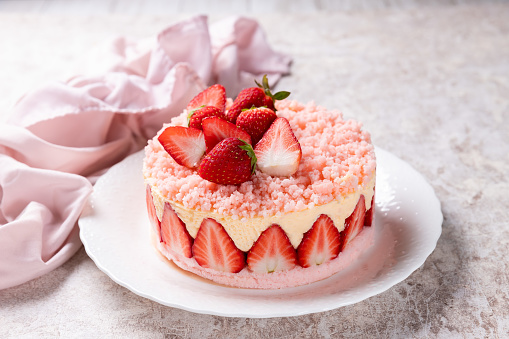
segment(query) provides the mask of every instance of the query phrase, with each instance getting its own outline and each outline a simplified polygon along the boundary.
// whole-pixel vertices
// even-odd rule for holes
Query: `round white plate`
[[[375,227],[375,244],[373,249],[353,265],[329,278],[309,285],[279,290],[252,290],[227,287],[212,283],[181,270],[158,255],[151,242],[149,219],[146,211],[145,190],[142,175],[143,150],[134,154],[114,166],[97,181],[88,205],[79,221],[81,238],[88,254],[99,268],[119,284],[139,295],[165,305],[199,313],[235,317],[249,317],[258,318],[292,316],[324,311],[355,303],[382,292],[407,278],[412,272],[421,266],[434,249],[441,233],[442,217],[440,203],[431,187],[422,176],[409,165],[389,152],[377,148],[377,173]]]

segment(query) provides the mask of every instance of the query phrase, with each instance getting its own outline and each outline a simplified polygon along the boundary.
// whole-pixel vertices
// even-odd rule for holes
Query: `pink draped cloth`
[[[98,176],[128,155],[143,148],[147,141],[167,122],[183,110],[189,100],[208,85],[219,82],[225,86],[228,96],[235,96],[241,88],[254,86],[253,80],[267,73],[272,82],[277,82],[280,76],[289,72],[290,58],[272,50],[266,41],[264,33],[256,21],[246,18],[231,18],[209,26],[206,16],[198,16],[173,25],[159,34],[154,45],[144,51],[139,45],[120,38],[114,42],[117,64],[111,66],[109,71],[97,77],[77,76],[64,83],[53,83],[24,96],[15,107],[9,124],[0,124],[0,289],[17,285],[49,272],[69,259],[81,246],[77,221]]]

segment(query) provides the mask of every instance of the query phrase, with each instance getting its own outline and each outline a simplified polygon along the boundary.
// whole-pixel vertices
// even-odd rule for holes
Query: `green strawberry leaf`
[[[241,139],[238,140],[240,140],[245,144],[238,147],[242,148],[241,149],[246,151],[251,160],[251,174],[254,174],[256,166],[257,160],[256,156],[253,149],[251,145],[245,141]]]
[[[267,89],[268,90],[270,89],[268,81],[267,75],[265,74],[262,79],[263,88]]]
[[[195,108],[189,111],[187,117],[187,124],[189,127],[190,120],[194,113],[198,110],[206,106],[204,105],[203,104],[202,106]]]
[[[266,105],[262,106],[254,106],[254,105],[250,108],[245,108],[241,109],[241,113],[242,112],[258,108],[267,108],[267,106]]]
[[[245,108],[241,109],[241,113],[242,112],[249,110],[257,108],[253,105],[249,108]]]
[[[287,91],[281,91],[274,94],[271,93],[268,81],[267,75],[265,74],[262,79],[262,84],[260,84],[256,79],[255,81],[256,85],[264,90],[265,94],[272,98],[274,100],[272,101],[286,99],[291,93]]]
[[[281,91],[276,93],[272,96],[273,100],[282,100],[287,98],[291,93],[287,91]]]

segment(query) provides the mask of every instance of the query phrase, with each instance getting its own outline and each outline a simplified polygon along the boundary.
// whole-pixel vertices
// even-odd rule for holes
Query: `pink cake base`
[[[188,271],[217,283],[224,285],[242,288],[261,289],[276,289],[300,286],[324,279],[346,268],[354,263],[372,247],[374,243],[374,231],[373,226],[364,228],[356,237],[335,259],[318,266],[307,268],[303,268],[298,266],[288,271],[263,274],[251,272],[246,267],[238,273],[221,272],[199,266],[194,258],[186,258],[176,253],[163,243],[157,243],[157,248],[161,254],[174,263],[183,270]]]

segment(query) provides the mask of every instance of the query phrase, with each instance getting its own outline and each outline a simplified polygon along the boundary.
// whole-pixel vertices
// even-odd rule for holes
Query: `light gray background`
[[[303,101],[314,100],[325,107],[343,110],[345,116],[359,119],[371,133],[374,143],[400,157],[424,175],[434,188],[441,202],[444,216],[443,233],[435,251],[424,265],[403,282],[383,293],[357,304],[322,313],[290,318],[260,319],[228,318],[196,314],[163,306],[134,294],[115,283],[99,270],[82,249],[68,262],[51,273],[20,286],[0,291],[0,337],[66,337],[191,338],[400,337],[404,338],[449,337],[509,337],[509,197],[509,2],[455,2],[396,1],[198,1],[191,6],[189,1],[21,1],[0,1],[0,119],[6,119],[10,108],[22,94],[51,80],[64,80],[71,75],[87,71],[87,51],[101,46],[116,35],[127,35],[135,38],[150,37],[166,26],[199,11],[209,13],[212,22],[234,13],[248,13],[261,22],[273,47],[294,57],[292,74],[281,81],[277,89],[290,89],[293,98]]]

